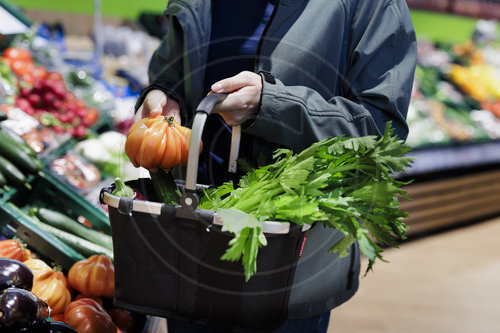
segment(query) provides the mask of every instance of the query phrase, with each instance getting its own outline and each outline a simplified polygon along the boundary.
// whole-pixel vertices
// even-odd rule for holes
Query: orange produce
[[[40,259],[30,259],[23,262],[29,267],[33,273],[34,277],[32,293],[43,299],[45,299],[51,309],[51,314],[55,314],[62,313],[71,300],[71,295],[66,286],[66,281],[63,273],[53,269]]]
[[[82,299],[71,302],[66,309],[64,315],[64,322],[74,328],[79,333],[115,333],[117,329],[108,313],[98,303],[91,299],[87,298],[82,298]]]
[[[89,298],[97,302],[98,304],[102,306],[103,304],[102,298],[99,296],[89,296],[81,294],[78,294],[74,299],[74,300],[78,300],[84,298]]]
[[[110,258],[104,255],[94,255],[86,259],[78,261],[70,268],[68,275],[69,282],[72,288],[85,295],[94,296],[98,296],[113,297],[115,289],[114,278],[114,266]]]
[[[161,169],[168,170],[174,166],[186,164],[187,160],[191,130],[178,124],[173,117],[166,117],[161,115],[151,117],[147,117],[140,120],[132,125],[128,133],[125,145],[125,151],[134,166],[141,166],[147,169]]]
[[[22,262],[29,258],[25,250],[18,241],[11,239],[6,240],[0,241],[0,257],[4,257],[17,260]]]
[[[3,57],[14,60],[19,60],[32,62],[33,60],[30,51],[27,50],[23,48],[15,47],[7,47],[3,52]]]

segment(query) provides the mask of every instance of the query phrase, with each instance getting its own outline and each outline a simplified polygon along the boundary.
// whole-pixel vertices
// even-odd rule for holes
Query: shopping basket
[[[111,195],[114,185],[101,191],[101,202],[108,204],[114,251],[115,277],[115,305],[140,313],[170,318],[174,318],[211,326],[221,331],[245,332],[260,331],[271,331],[286,321],[289,298],[296,265],[303,245],[305,229],[295,224],[269,221],[261,223],[268,243],[258,251],[257,273],[246,283],[241,262],[222,261],[220,257],[224,254],[233,235],[221,230],[223,222],[214,211],[196,208],[204,186],[196,183],[199,151],[201,136],[206,119],[213,108],[226,95],[214,94],[206,96],[197,108],[192,128],[185,181],[177,181],[182,194],[179,206],[157,203],[150,178],[143,178],[126,183],[146,196],[147,202]],[[239,128],[233,128],[229,168],[234,171],[240,135]]]

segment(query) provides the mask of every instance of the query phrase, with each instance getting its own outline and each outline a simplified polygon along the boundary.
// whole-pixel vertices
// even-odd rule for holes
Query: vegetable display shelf
[[[473,223],[500,214],[500,207],[498,203],[500,199],[500,142],[495,140],[490,142],[476,143],[444,147],[438,147],[415,150],[407,154],[415,158],[413,165],[406,173],[397,176],[403,180],[414,180],[411,184],[404,187],[410,200],[401,199],[400,208],[410,215],[405,221],[410,227],[407,234],[412,235],[423,234],[469,223]]]
[[[45,201],[48,194],[50,196],[55,208],[64,209],[66,214],[77,216],[81,215],[91,222],[94,227],[108,234],[111,234],[109,219],[106,213],[81,196],[80,194],[69,185],[56,176],[49,172],[46,172],[45,178],[38,180],[44,184],[36,188],[35,188],[32,195],[34,200]]]
[[[33,206],[49,207],[72,217],[82,216],[91,222],[96,228],[109,234],[110,230],[108,216],[101,210],[94,206],[68,185],[53,175],[48,170],[44,170],[44,177],[34,177],[30,179],[31,190],[23,188],[0,192],[2,203],[0,209],[1,225],[18,237],[43,256],[51,259],[59,264],[65,269],[69,269],[73,263],[84,258],[82,255],[60,240],[40,229],[26,213],[18,208]]]
[[[67,245],[55,237],[45,232],[32,223],[23,212],[10,203],[2,203],[0,206],[0,214],[1,226],[9,231],[31,247],[38,253],[43,256],[51,259],[59,264],[65,269],[68,269],[77,261],[85,258]]]

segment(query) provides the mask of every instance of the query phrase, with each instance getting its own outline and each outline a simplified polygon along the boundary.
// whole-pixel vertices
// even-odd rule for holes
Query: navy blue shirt
[[[206,66],[204,88],[207,94],[210,90],[211,85],[218,81],[235,75],[243,71],[253,71],[257,55],[258,44],[274,8],[274,0],[248,0],[244,1],[226,0],[215,0],[213,4],[211,34],[211,39]],[[224,181],[228,180],[227,167],[231,136],[230,129],[219,115],[211,115],[206,123],[203,134],[204,149],[200,158],[199,183],[218,185]],[[249,150],[252,148],[246,145],[243,136],[239,151],[241,157],[250,156]]]

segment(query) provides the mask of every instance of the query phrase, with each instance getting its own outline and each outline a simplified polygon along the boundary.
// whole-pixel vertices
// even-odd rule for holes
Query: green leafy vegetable
[[[370,271],[376,259],[382,260],[382,245],[398,247],[397,239],[405,239],[405,233],[408,228],[401,220],[408,215],[400,210],[397,195],[406,197],[406,192],[400,188],[407,183],[396,180],[393,176],[394,172],[401,172],[411,165],[412,158],[402,156],[411,149],[394,136],[389,123],[383,137],[369,136],[357,138],[336,137],[317,142],[298,154],[293,154],[290,150],[280,149],[275,152],[275,163],[248,172],[240,181],[236,190],[231,183],[206,191],[199,208],[216,210],[224,223],[224,231],[235,233],[235,238],[230,241],[228,250],[221,259],[235,261],[242,260],[247,280],[257,271],[256,260],[259,247],[266,245],[260,222],[273,220],[288,221],[301,225],[319,223],[339,230],[346,236],[330,247],[330,252],[338,252],[341,257],[348,255],[347,249],[357,240],[363,254],[369,259],[369,264],[366,272]]]

